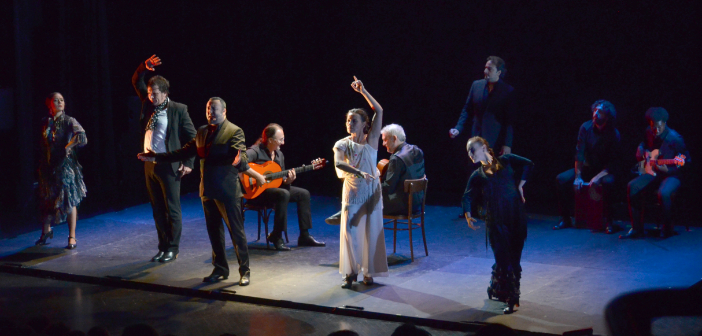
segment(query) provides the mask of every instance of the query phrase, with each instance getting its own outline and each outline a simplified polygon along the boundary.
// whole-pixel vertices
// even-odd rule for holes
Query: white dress
[[[377,149],[373,149],[369,144],[362,145],[354,142],[348,137],[335,142],[334,151],[344,153],[344,159],[346,163],[360,170],[376,177],[373,181],[367,181],[352,174],[336,169],[337,175],[344,180],[342,195],[342,207],[340,231],[340,250],[339,273],[344,274],[362,274],[367,277],[371,276],[376,277],[388,276],[388,268],[382,214],[382,193],[379,178],[379,172],[376,167]]]

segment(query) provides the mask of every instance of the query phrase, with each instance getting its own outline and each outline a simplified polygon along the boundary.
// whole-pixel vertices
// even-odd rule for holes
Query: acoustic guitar
[[[654,170],[654,165],[676,165],[679,167],[684,165],[685,163],[686,156],[681,154],[672,159],[664,159],[658,160],[657,158],[659,155],[659,151],[660,150],[656,149],[652,151],[646,151],[644,156],[644,160],[638,163],[638,171],[639,175],[647,174],[651,175],[656,176],[656,172]]]
[[[380,179],[383,180],[385,179],[385,175],[386,175],[389,163],[389,160],[387,159],[383,159],[378,162],[377,167],[380,173]]]
[[[273,161],[268,161],[262,164],[249,163],[250,168],[256,171],[266,179],[266,183],[261,186],[257,185],[256,181],[253,177],[240,173],[240,180],[243,186],[244,198],[249,199],[255,198],[268,188],[277,188],[281,186],[284,177],[287,177],[290,170],[294,170],[296,174],[320,169],[326,166],[328,162],[326,159],[319,158],[313,161],[312,164],[299,167],[287,170],[282,170],[279,164]]]

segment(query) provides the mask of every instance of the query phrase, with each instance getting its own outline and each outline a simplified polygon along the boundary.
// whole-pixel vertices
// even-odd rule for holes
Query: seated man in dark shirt
[[[404,181],[408,179],[422,179],[425,175],[425,171],[423,151],[416,146],[406,143],[406,136],[402,126],[395,124],[390,124],[381,129],[381,136],[383,141],[383,145],[391,155],[384,178],[381,182],[383,201],[383,215],[407,215],[409,195],[404,190]],[[339,225],[340,221],[341,211],[324,220],[327,224]],[[413,200],[413,211],[418,211],[421,207],[422,194],[416,193]]]
[[[612,103],[605,100],[598,100],[591,106],[592,114],[592,119],[582,124],[580,128],[576,147],[575,164],[574,168],[557,175],[558,198],[561,220],[559,224],[554,226],[554,230],[572,227],[571,217],[574,188],[580,188],[584,183],[593,184],[601,184],[604,189],[603,197],[606,226],[605,232],[611,235],[615,230],[611,220],[612,206],[612,190],[615,180],[615,174],[619,171],[620,157],[620,132],[615,128],[616,111]]]
[[[628,183],[627,191],[629,212],[631,217],[632,229],[625,235],[620,236],[621,239],[636,238],[643,235],[643,223],[641,214],[642,196],[646,190],[657,189],[657,196],[663,208],[663,226],[661,232],[661,237],[666,238],[674,234],[672,223],[672,196],[681,184],[681,168],[674,164],[652,164],[654,175],[645,172]],[[647,153],[658,149],[657,160],[671,160],[680,155],[685,157],[685,166],[690,162],[690,156],[681,135],[667,126],[668,113],[663,107],[652,107],[645,113],[650,125],[647,129],[644,140],[637,148],[636,156],[638,161],[644,161]]]
[[[425,175],[425,169],[423,151],[416,146],[406,143],[406,136],[402,127],[396,124],[390,124],[381,129],[381,133],[383,145],[391,155],[384,178],[381,182],[383,201],[383,215],[407,215],[409,195],[404,190],[404,181],[408,179],[422,179]],[[413,210],[418,211],[421,207],[421,203],[422,195],[415,192],[413,202]]]
[[[289,251],[282,238],[282,233],[287,231],[287,207],[290,202],[297,203],[298,222],[300,230],[300,234],[298,238],[298,246],[325,246],[325,243],[317,241],[310,235],[308,230],[312,227],[311,221],[310,194],[306,189],[290,186],[296,178],[295,170],[290,170],[286,178],[280,188],[271,188],[264,191],[257,197],[246,202],[253,204],[274,204],[274,228],[267,238],[280,251]],[[258,164],[273,161],[279,165],[285,171],[285,163],[283,154],[280,149],[284,142],[284,132],[280,125],[272,123],[265,128],[260,139],[246,151],[249,162]]]

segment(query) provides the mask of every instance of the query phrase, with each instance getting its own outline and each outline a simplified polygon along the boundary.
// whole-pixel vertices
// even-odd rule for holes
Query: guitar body
[[[686,157],[685,155],[677,155],[675,158],[671,159],[658,160],[659,152],[658,148],[651,151],[646,151],[644,156],[644,160],[638,163],[638,171],[639,175],[648,174],[653,176],[657,175],[655,171],[654,166],[659,165],[675,165],[679,167],[684,166]]]
[[[273,161],[268,161],[261,164],[249,163],[250,168],[257,172],[265,177],[266,181],[265,185],[259,186],[254,178],[242,173],[239,174],[243,189],[243,197],[246,199],[254,199],[267,189],[272,188],[277,188],[281,186],[285,177],[288,176],[289,170],[282,171],[280,165]],[[319,169],[325,167],[328,162],[326,159],[318,158],[309,165],[291,169],[295,171],[296,174]]]
[[[383,159],[379,161],[377,165],[377,169],[379,170],[381,180],[384,180],[388,168],[389,162],[389,160],[387,159]]]
[[[644,160],[639,163],[639,175],[647,174],[655,176],[657,175],[653,169],[653,165],[657,159],[659,154],[659,149],[655,149],[652,151],[646,151],[644,156]]]
[[[252,199],[260,195],[264,191],[269,188],[277,188],[281,186],[283,179],[281,178],[269,181],[262,186],[257,185],[254,178],[242,173],[240,177],[243,186],[244,198],[248,199]],[[262,164],[249,163],[250,168],[262,175],[264,175],[281,172],[281,167],[273,161],[269,161]]]

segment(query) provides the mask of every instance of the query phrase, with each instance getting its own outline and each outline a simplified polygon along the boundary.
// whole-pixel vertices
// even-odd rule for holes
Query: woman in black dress
[[[520,261],[523,248],[527,233],[527,220],[524,206],[523,187],[533,164],[530,160],[513,154],[505,154],[497,158],[487,141],[480,137],[472,137],[467,144],[468,155],[474,163],[481,162],[481,167],[475,170],[470,177],[464,194],[462,203],[465,217],[470,228],[477,229],[473,224],[477,220],[471,217],[470,211],[472,202],[479,202],[486,210],[486,222],[487,230],[486,234],[495,257],[490,285],[487,290],[490,299],[494,298],[507,304],[504,310],[506,314],[514,312],[514,306],[519,306],[521,270]],[[515,170],[522,170],[521,180],[517,186],[515,183]]]
[[[82,168],[78,162],[74,147],[81,147],[87,144],[85,131],[75,118],[70,117],[64,113],[65,104],[63,96],[59,93],[53,93],[47,97],[45,102],[50,114],[43,122],[42,126],[41,157],[39,165],[39,198],[43,228],[41,238],[36,241],[36,245],[45,245],[48,238],[53,238],[53,231],[50,226],[67,221],[69,229],[69,233],[67,249],[74,249],[77,245],[75,237],[75,232],[77,217],[77,206],[86,195],[87,190],[83,181]]]

